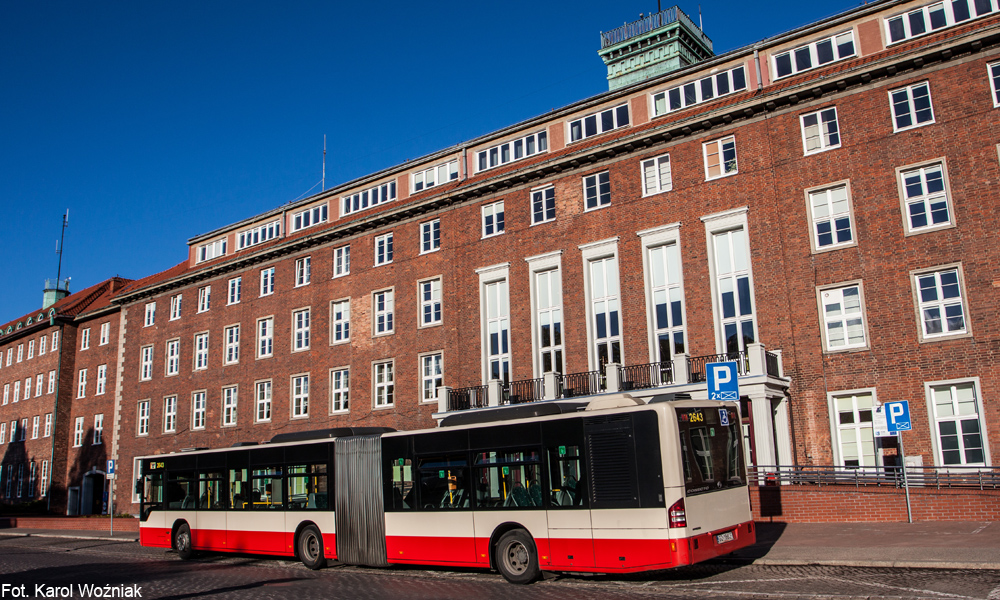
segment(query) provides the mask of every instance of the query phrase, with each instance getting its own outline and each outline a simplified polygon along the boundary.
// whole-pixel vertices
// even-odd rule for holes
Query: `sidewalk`
[[[757,523],[757,544],[716,560],[778,566],[815,565],[866,567],[980,569],[1000,570],[1000,522],[928,522],[924,523],[835,523],[807,524]],[[112,538],[107,531],[81,531],[21,528],[0,529],[0,536],[28,536],[132,542],[139,538],[135,531],[116,532]]]

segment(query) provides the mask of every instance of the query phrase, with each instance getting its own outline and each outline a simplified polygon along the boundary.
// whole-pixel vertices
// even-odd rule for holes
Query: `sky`
[[[599,34],[657,9],[651,0],[551,2],[508,0],[501,2],[379,2],[216,0],[101,0],[97,1],[3,0],[0,11],[0,323],[39,309],[45,280],[56,277],[62,217],[69,210],[61,272],[73,293],[115,275],[133,279],[159,272],[187,259],[187,239],[322,191],[323,135],[327,137],[326,188],[436,151],[606,91],[606,69],[598,55]],[[702,21],[718,55],[859,6],[849,0],[746,2],[701,0]],[[681,0],[680,7],[697,22],[698,1]]]

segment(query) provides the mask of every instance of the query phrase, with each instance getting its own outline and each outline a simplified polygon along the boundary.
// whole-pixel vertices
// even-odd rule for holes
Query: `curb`
[[[0,536],[15,537],[30,537],[49,538],[72,539],[110,541],[133,542],[139,542],[139,537],[118,537],[104,536],[82,535],[54,534],[46,533],[26,533],[4,532],[0,531]]]
[[[716,559],[711,562],[769,566],[834,566],[858,568],[891,568],[924,569],[973,570],[1000,570],[1000,563],[994,562],[972,562],[901,560],[847,560],[825,559],[806,559],[750,558],[730,557]]]

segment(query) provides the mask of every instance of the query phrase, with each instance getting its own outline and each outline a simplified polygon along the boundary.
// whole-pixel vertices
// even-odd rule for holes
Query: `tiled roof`
[[[122,286],[128,284],[130,280],[118,277],[114,277],[69,295],[47,308],[40,308],[0,326],[0,342],[6,335],[7,327],[13,328],[12,333],[16,333],[17,324],[27,325],[28,318],[34,319],[41,314],[46,319],[53,308],[57,317],[74,317],[101,309],[111,305],[110,299],[121,290]]]

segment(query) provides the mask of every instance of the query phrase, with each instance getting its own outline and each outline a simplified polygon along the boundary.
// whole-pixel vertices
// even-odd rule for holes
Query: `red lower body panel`
[[[489,565],[488,556],[484,562],[477,560],[476,539],[469,537],[428,537],[406,536],[386,536],[387,559],[389,563],[467,566],[478,566]]]

